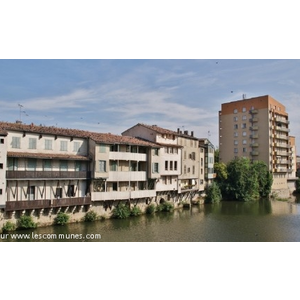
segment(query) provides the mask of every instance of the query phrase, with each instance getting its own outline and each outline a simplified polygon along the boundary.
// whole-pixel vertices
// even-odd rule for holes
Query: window
[[[99,163],[99,172],[106,172],[106,161],[104,160],[100,160]]]
[[[8,165],[7,167],[9,171],[13,171],[18,170],[18,158],[8,158]]]
[[[246,127],[246,123],[243,123],[242,125],[242,129],[245,129]]]
[[[0,140],[1,145],[2,144],[4,144],[4,139],[2,137]]]
[[[74,142],[73,145],[73,152],[80,152],[81,143],[79,142]]]
[[[12,137],[12,148],[15,148],[20,149],[20,140],[21,142],[20,137]]]
[[[170,170],[173,170],[173,161],[170,161]]]
[[[3,193],[1,188],[0,191],[0,195],[4,194]]]
[[[187,168],[188,167],[184,166],[184,174],[188,173],[187,172]]]
[[[238,148],[234,148],[234,153],[238,153]]]
[[[154,173],[158,173],[159,171],[159,164],[157,163],[153,163],[152,168],[152,172]]]
[[[186,151],[184,151],[184,159],[186,159]]]
[[[76,161],[75,164],[75,171],[79,172],[82,171],[82,163],[80,161]]]
[[[68,142],[66,141],[60,141],[60,151],[67,151],[68,149],[67,150],[68,146]]]
[[[244,106],[242,109],[242,112],[246,112],[246,108]]]
[[[247,116],[245,115],[243,115],[242,120],[247,120]]]
[[[165,161],[165,170],[168,170],[168,161]]]
[[[45,150],[52,150],[52,140],[49,139],[45,139]]]
[[[75,195],[75,186],[73,185],[68,185],[67,196],[70,197],[74,197]]]
[[[102,144],[100,144],[99,148],[99,152],[102,153],[106,153],[106,145]]]
[[[111,145],[110,147],[110,151],[114,152],[118,152],[119,151],[119,147],[118,146],[120,145]]]
[[[28,159],[27,162],[27,170],[30,171],[35,171],[36,169],[36,159]]]
[[[156,148],[154,149],[153,150],[153,154],[154,156],[158,156],[158,150],[160,149]]]
[[[110,171],[117,171],[117,161],[111,161],[110,166]]]
[[[201,158],[201,166],[203,166],[203,158]]]
[[[29,149],[36,149],[37,147],[37,139],[35,138],[29,138]]]
[[[177,161],[174,161],[174,170],[178,171],[177,170]]]
[[[234,118],[234,122],[237,122],[238,121],[238,117],[236,115]]]
[[[3,169],[3,163],[0,163],[0,169]]]
[[[234,109],[233,113],[236,113],[234,114],[238,113],[238,110],[237,109]]]
[[[247,136],[247,132],[243,132],[242,136],[243,134],[243,136]]]
[[[243,148],[243,153],[246,153],[247,152],[247,148]]]
[[[234,145],[238,145],[238,141],[236,140],[234,140]]]
[[[61,187],[57,187],[56,190],[55,197],[58,198],[62,198],[62,188]]]
[[[193,166],[192,169],[192,174],[195,174],[195,166]]]
[[[61,161],[60,162],[60,171],[68,171],[68,161],[63,160]]]
[[[234,137],[238,137],[238,132],[234,132]]]
[[[31,200],[35,200],[35,186],[29,186],[28,189],[28,199]]]
[[[244,139],[243,142],[244,146],[245,145],[247,144],[247,140]]]
[[[112,185],[112,187],[113,191],[117,191],[118,190],[118,186],[117,182],[113,182]]]
[[[234,129],[238,129],[238,124],[234,124]]]
[[[44,160],[43,163],[43,171],[51,171],[52,169],[52,164],[51,160]]]

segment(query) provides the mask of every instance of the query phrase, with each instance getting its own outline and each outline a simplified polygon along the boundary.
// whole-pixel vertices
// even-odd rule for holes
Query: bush
[[[119,204],[118,206],[114,208],[112,214],[113,212],[113,218],[124,219],[129,217],[130,215],[130,209],[127,205],[123,204]]]
[[[54,221],[55,224],[58,225],[63,225],[67,224],[67,221],[68,223],[70,217],[66,213],[60,212],[59,212],[56,217]]]
[[[146,211],[147,214],[154,214],[156,210],[155,205],[153,204],[149,204],[151,205],[147,206]]]
[[[91,210],[89,211],[85,214],[84,221],[87,222],[92,222],[97,220],[98,218],[97,213],[95,211]]]
[[[160,204],[159,204],[156,209],[159,212],[171,212],[173,210],[174,206],[169,202],[164,202]]]
[[[36,223],[33,221],[31,216],[24,215],[20,217],[18,221],[18,228],[22,229],[26,229],[35,228],[37,227],[37,223]]]
[[[3,225],[2,230],[2,232],[10,232],[16,230],[16,225],[13,223],[9,221],[8,221]]]
[[[213,182],[210,186],[208,186],[206,190],[205,203],[213,203],[220,202],[222,199],[222,195],[219,187],[217,183]]]
[[[140,213],[142,213],[140,208],[138,206],[134,206],[131,210],[130,215],[133,216],[138,216],[142,214]]]

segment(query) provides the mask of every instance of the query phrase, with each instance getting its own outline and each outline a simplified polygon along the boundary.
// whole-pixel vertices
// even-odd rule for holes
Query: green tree
[[[236,200],[245,201],[254,200],[259,198],[259,185],[257,175],[249,159],[245,158],[237,158],[228,163],[227,167],[228,175],[225,186],[226,195],[229,199]]]
[[[206,188],[205,204],[206,203],[213,203],[220,202],[222,200],[222,196],[221,191],[217,183],[215,182],[214,182]]]
[[[254,163],[253,161],[252,167],[255,173],[255,175],[258,181],[259,189],[259,196],[262,197],[266,197],[270,194],[273,181],[273,177],[271,172],[269,172],[268,167],[264,162],[260,161],[255,161]]]

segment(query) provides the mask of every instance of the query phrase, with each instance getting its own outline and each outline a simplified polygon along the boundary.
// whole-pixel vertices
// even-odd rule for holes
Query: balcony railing
[[[30,209],[39,209],[63,207],[79,205],[87,205],[91,204],[91,197],[77,197],[75,198],[65,198],[49,200],[36,200],[14,201],[7,201],[5,206],[5,210],[8,211],[14,211]]]
[[[63,178],[72,179],[70,178],[83,179],[90,178],[90,172],[84,171],[7,171],[6,174],[6,178],[9,179],[52,179]]]

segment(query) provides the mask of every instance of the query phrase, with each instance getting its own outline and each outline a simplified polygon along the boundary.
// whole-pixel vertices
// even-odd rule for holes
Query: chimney
[[[191,131],[191,137],[194,137],[194,133],[195,132]]]
[[[180,128],[177,128],[177,133],[180,133]]]
[[[184,132],[185,135],[188,135],[188,131],[186,129]]]

